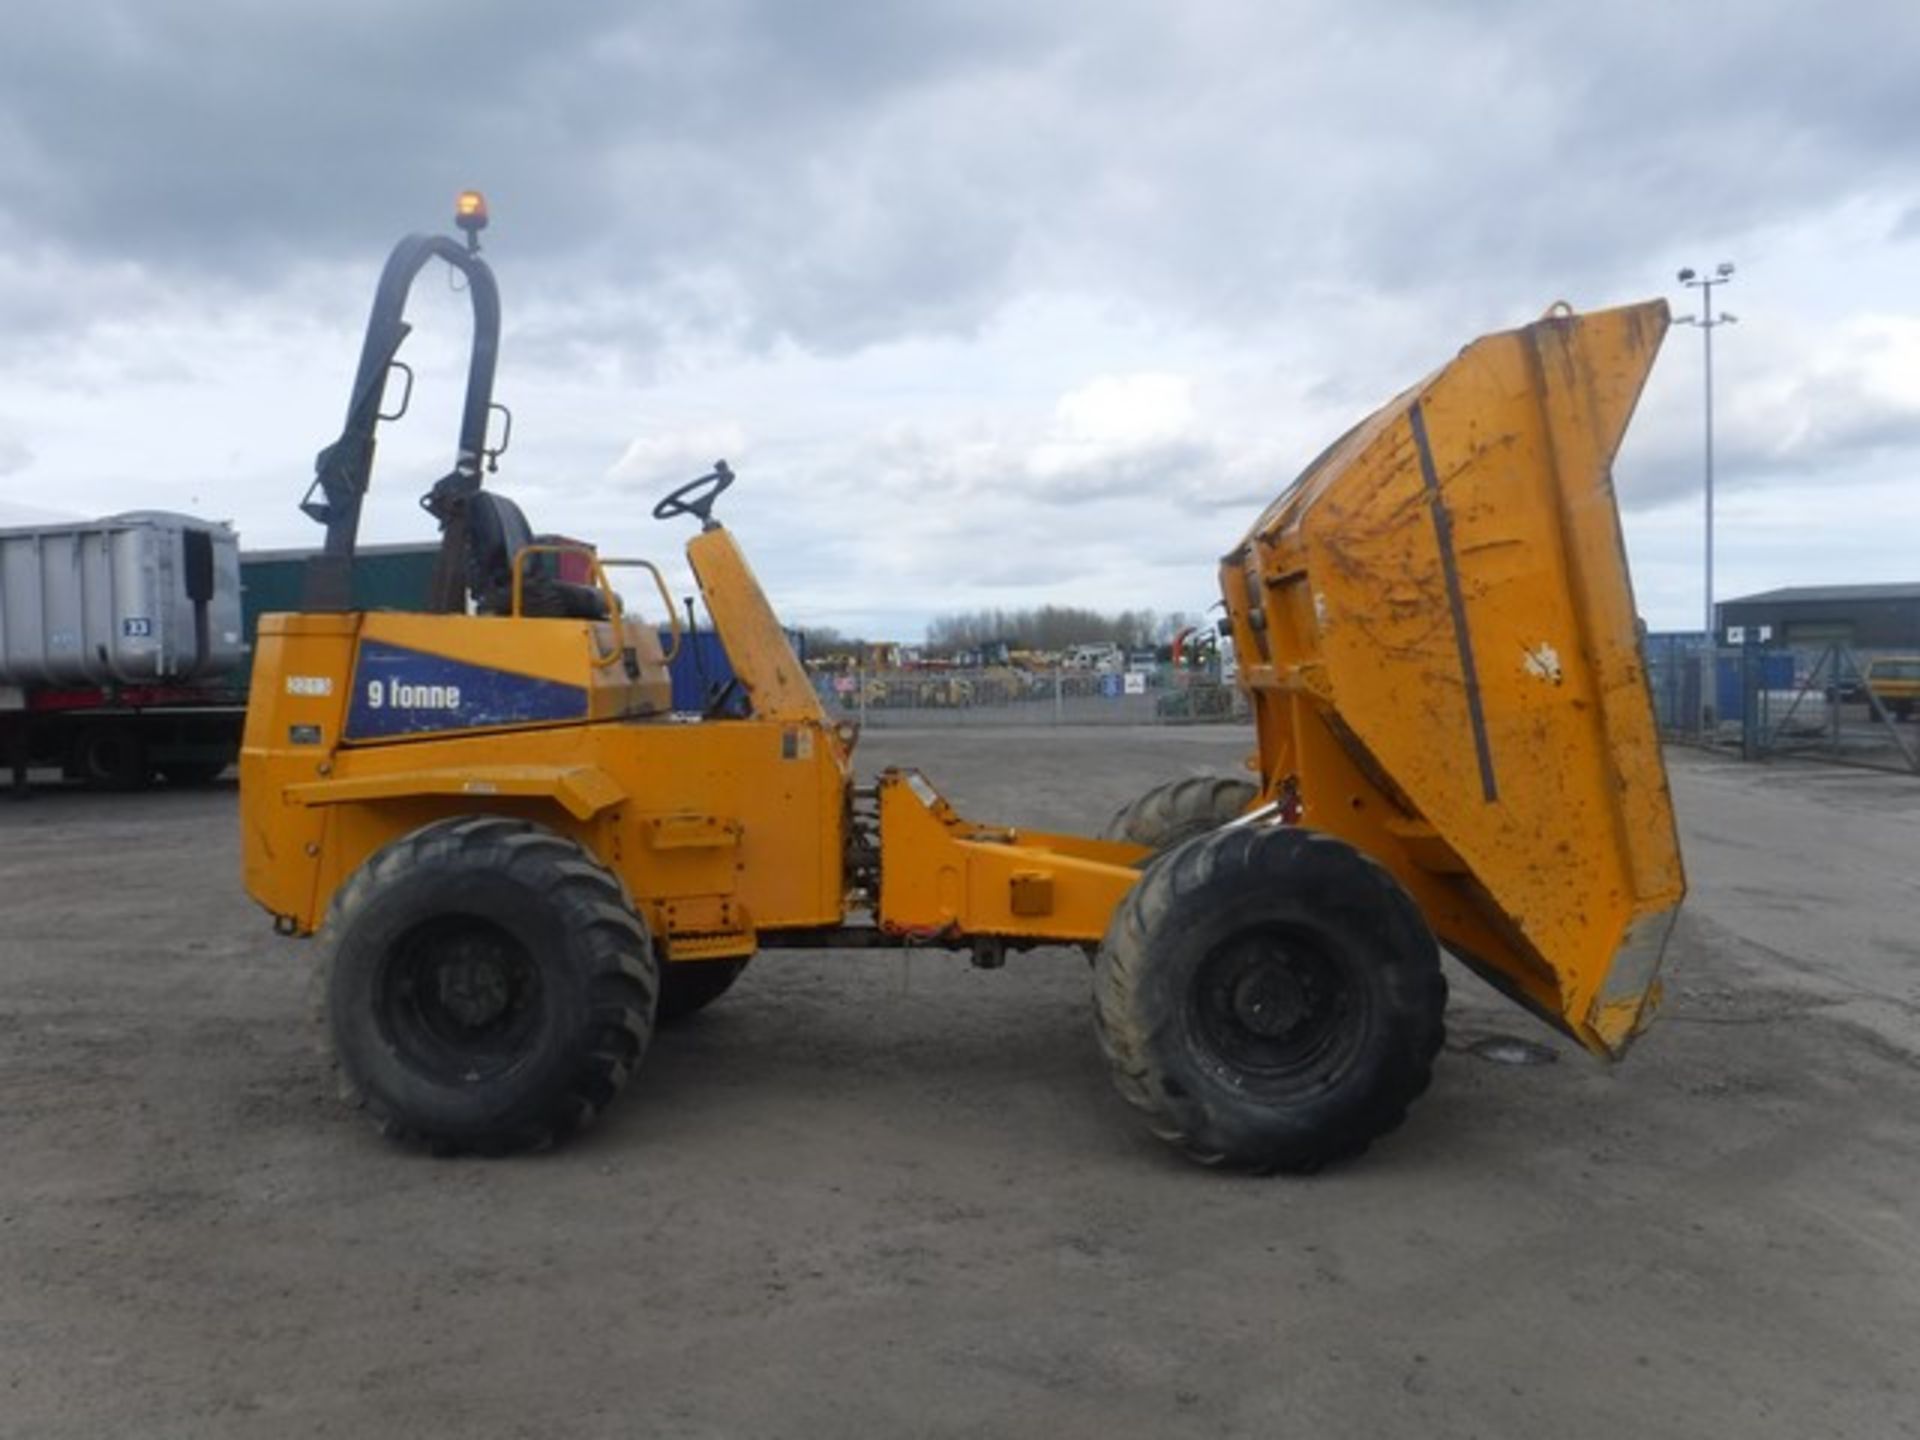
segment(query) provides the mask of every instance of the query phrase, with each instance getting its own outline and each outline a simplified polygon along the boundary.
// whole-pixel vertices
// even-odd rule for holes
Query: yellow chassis
[[[754,719],[694,722],[625,713],[657,690],[658,654],[648,655],[639,681],[601,662],[622,640],[644,646],[645,633],[619,622],[397,614],[279,615],[264,618],[241,764],[246,886],[288,933],[313,933],[345,880],[378,849],[433,821],[476,811],[526,816],[578,841],[618,873],[668,962],[749,956],[764,944],[967,944],[989,964],[1005,946],[1097,942],[1144,853],[1136,846],[967,823],[914,772],[888,772],[862,801],[877,812],[855,819],[850,729],[829,723],[732,538],[716,527],[692,540],[688,553],[755,708]],[[505,671],[586,691],[585,711],[578,723],[478,725],[364,743],[352,738],[351,701],[368,687],[366,653],[381,648]]]

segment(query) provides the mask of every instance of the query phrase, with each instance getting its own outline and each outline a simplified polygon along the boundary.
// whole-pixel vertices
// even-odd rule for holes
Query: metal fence
[[[1645,653],[1657,720],[1666,739],[1739,753],[1746,759],[1792,756],[1920,774],[1920,728],[1863,682],[1869,657],[1842,645],[1797,647],[1756,644],[1715,645],[1703,634],[1647,636]]]
[[[1251,717],[1245,699],[1236,685],[1165,667],[1123,675],[1061,668],[1035,671],[1000,667],[981,669],[930,669],[866,670],[816,674],[813,681],[830,715],[854,719],[864,726],[1144,725],[1246,722]]]

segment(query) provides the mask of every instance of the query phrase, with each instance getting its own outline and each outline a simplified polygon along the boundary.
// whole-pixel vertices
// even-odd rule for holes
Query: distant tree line
[[[1186,612],[1160,613],[1150,609],[1126,610],[1111,614],[1077,607],[1049,605],[1027,609],[988,609],[939,615],[930,620],[925,634],[928,646],[937,651],[973,650],[999,641],[1014,649],[1060,651],[1076,645],[1112,642],[1130,650],[1146,649],[1167,642],[1179,630],[1195,622]]]
[[[1161,613],[1151,609],[1125,610],[1111,614],[1078,607],[1051,605],[1025,609],[989,609],[938,615],[926,627],[925,646],[935,655],[977,650],[1000,643],[1014,650],[1057,652],[1079,645],[1112,642],[1132,651],[1164,646],[1178,631],[1200,622],[1188,611]],[[828,625],[802,627],[803,650],[809,660],[848,657],[859,660],[867,648],[867,641]]]
[[[802,647],[805,659],[814,660],[845,656],[859,658],[867,643],[858,637],[847,636],[835,627],[826,626],[801,627]]]

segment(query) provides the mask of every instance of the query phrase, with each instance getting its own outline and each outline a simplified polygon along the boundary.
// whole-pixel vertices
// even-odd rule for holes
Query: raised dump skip
[[[1562,311],[1521,329],[1487,337],[1355,427],[1276,500],[1223,563],[1222,580],[1246,683],[1254,697],[1268,799],[1299,805],[1301,823],[1341,835],[1387,865],[1416,897],[1443,943],[1497,984],[1601,1054],[1619,1054],[1650,1015],[1658,996],[1657,973],[1685,883],[1645,674],[1609,468],[1669,321],[1664,302],[1580,315]]]
[[[29,687],[167,683],[204,678],[232,669],[243,659],[238,539],[227,525],[156,512],[140,512],[102,520],[0,531],[0,684]]]

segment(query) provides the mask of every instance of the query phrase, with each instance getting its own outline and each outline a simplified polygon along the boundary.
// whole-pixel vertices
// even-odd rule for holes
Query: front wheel
[[[364,1108],[385,1134],[442,1151],[501,1153],[544,1147],[586,1124],[615,1097],[641,1060],[654,1026],[657,967],[645,924],[627,905],[618,880],[580,845],[530,822],[492,815],[437,822],[396,840],[368,860],[337,893],[322,932],[329,1031],[346,1098]]]
[[[1338,839],[1292,826],[1260,826],[1217,831],[1189,841],[1154,862],[1116,910],[1096,960],[1097,1029],[1117,1087],[1159,1136],[1200,1162],[1263,1172],[1306,1172],[1358,1153],[1400,1123],[1408,1106],[1427,1088],[1443,1035],[1446,987],[1436,944],[1415,903],[1387,871]]]

